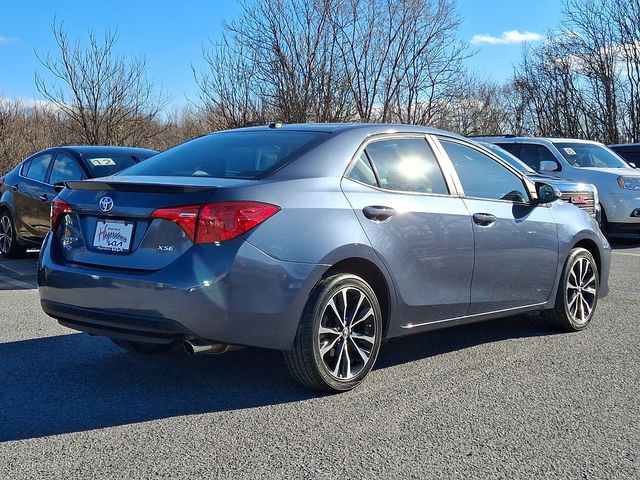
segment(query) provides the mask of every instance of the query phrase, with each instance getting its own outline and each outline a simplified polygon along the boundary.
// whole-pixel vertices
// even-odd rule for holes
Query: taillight
[[[151,219],[162,219],[174,222],[180,226],[191,240],[194,241],[198,213],[201,206],[195,205],[193,206],[189,206],[166,208],[156,209],[151,215]]]
[[[151,218],[157,218],[172,221],[181,226],[189,238],[196,244],[221,242],[232,239],[252,229],[279,211],[279,206],[258,202],[244,201],[232,201],[190,206],[157,209],[151,214]]]
[[[50,221],[51,230],[55,229],[58,223],[60,216],[64,214],[72,213],[72,209],[70,205],[66,202],[56,197],[53,201],[51,206]]]

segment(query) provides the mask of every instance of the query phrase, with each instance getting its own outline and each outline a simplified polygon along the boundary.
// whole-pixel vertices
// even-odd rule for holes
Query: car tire
[[[583,248],[573,248],[570,253],[565,263],[559,284],[554,309],[542,311],[543,317],[549,325],[557,329],[568,332],[575,332],[585,329],[592,320],[597,305],[599,290],[599,274],[594,257],[589,251]]]
[[[600,219],[599,226],[601,230],[604,235],[607,235],[612,232],[610,232],[607,218],[606,213],[601,203],[600,206]]]
[[[331,392],[343,392],[354,388],[362,382],[375,363],[380,347],[382,335],[382,316],[379,302],[373,289],[360,277],[350,274],[338,274],[324,279],[316,286],[307,303],[295,338],[293,350],[284,352],[284,359],[293,378],[302,385],[315,390]]]
[[[5,209],[0,214],[0,256],[7,258],[19,258],[24,256],[26,252],[26,247],[18,244],[14,222],[9,210]]]
[[[166,352],[174,346],[175,342],[165,344],[145,342],[133,341],[114,338],[109,338],[114,344],[123,349],[133,353],[148,354],[157,354]]]

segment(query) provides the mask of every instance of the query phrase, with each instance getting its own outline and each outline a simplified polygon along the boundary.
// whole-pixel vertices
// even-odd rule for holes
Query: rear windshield
[[[268,174],[286,163],[291,159],[316,145],[326,138],[327,133],[315,132],[273,131],[238,131],[234,132],[224,132],[200,137],[172,148],[128,169],[125,175],[177,176],[256,179]]]
[[[572,166],[577,167],[622,168],[631,168],[628,164],[611,150],[601,145],[584,143],[559,143],[554,143],[563,156]]]
[[[96,154],[92,156],[84,155],[82,157],[91,174],[90,177],[95,178],[109,176],[117,173],[124,169],[134,165],[143,160],[153,155],[152,153],[132,154],[122,154],[124,153],[110,154],[108,153],[103,155]]]

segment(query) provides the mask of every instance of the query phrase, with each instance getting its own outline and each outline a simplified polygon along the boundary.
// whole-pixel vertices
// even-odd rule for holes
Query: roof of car
[[[600,144],[596,141],[572,138],[554,137],[538,137],[516,136],[488,136],[486,137],[475,137],[474,140],[479,141],[486,141],[492,143],[510,143],[508,142],[546,141],[554,143],[579,143]]]
[[[124,153],[158,153],[156,150],[138,147],[114,146],[77,145],[64,145],[66,146],[52,147],[55,148],[70,149],[82,154],[100,154],[106,151]]]
[[[625,148],[629,147],[636,148],[640,148],[640,143],[627,143],[623,144],[614,144],[608,145],[608,147],[613,148]]]
[[[369,130],[372,133],[391,133],[396,132],[400,133],[419,132],[445,135],[459,137],[459,135],[447,131],[425,126],[405,124],[379,123],[357,123],[309,123],[287,124],[274,123],[267,125],[254,126],[222,131],[223,132],[212,132],[212,134],[234,131],[301,131],[316,132],[337,133],[361,129]]]

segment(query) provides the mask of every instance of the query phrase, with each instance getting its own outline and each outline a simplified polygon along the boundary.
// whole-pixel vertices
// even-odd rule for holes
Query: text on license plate
[[[129,251],[131,242],[134,224],[117,221],[98,221],[94,238],[93,246],[99,249],[120,252]]]

